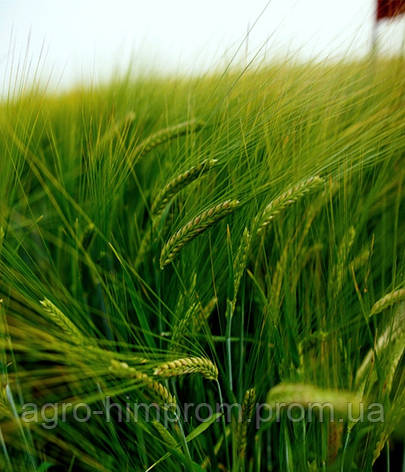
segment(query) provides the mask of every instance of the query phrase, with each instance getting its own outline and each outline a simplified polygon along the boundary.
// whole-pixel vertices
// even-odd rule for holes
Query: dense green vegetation
[[[60,95],[34,91],[3,101],[0,107],[0,353],[1,382],[0,409],[0,469],[23,471],[65,470],[118,471],[159,470],[299,471],[330,470],[349,471],[394,470],[393,457],[403,455],[405,407],[403,353],[405,342],[405,215],[405,77],[402,59],[381,60],[356,63],[295,65],[286,63],[242,72],[233,70],[196,78],[129,78]],[[332,421],[331,417],[290,419],[288,404],[307,408],[311,401],[330,402],[344,421]],[[106,418],[106,398],[119,405],[154,402],[156,409],[120,421],[118,406]],[[343,410],[349,402],[358,414],[360,404],[382,404],[385,421],[352,418]],[[286,403],[277,419],[259,422],[273,402]],[[229,415],[215,404],[244,404]],[[37,404],[41,416],[27,415],[27,403]],[[92,414],[87,422],[84,403],[105,414]],[[185,412],[185,403],[203,404],[198,413],[194,407]],[[214,416],[204,423],[198,419],[207,417],[211,405]]]

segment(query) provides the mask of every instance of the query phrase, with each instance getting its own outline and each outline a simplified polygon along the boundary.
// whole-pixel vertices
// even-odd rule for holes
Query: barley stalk
[[[161,251],[160,264],[161,269],[174,260],[175,257],[186,244],[193,239],[223,218],[232,212],[238,207],[240,202],[237,200],[227,200],[205,211],[190,221],[174,234],[170,238]]]
[[[269,203],[265,208],[261,216],[258,230],[258,234],[262,233],[275,217],[279,215],[284,210],[295,203],[307,194],[308,194],[320,188],[324,184],[324,180],[318,176],[314,176],[297,185],[292,187],[284,193]]]
[[[162,144],[175,138],[183,135],[189,132],[196,132],[202,128],[205,123],[199,120],[189,120],[189,121],[165,128],[151,135],[143,141],[135,148],[134,153],[136,160],[148,153],[156,147]]]
[[[109,369],[116,377],[130,378],[138,381],[148,388],[150,393],[151,393],[157,398],[162,401],[163,406],[172,407],[176,405],[176,400],[174,396],[172,396],[165,386],[148,375],[139,371],[132,367],[129,367],[127,363],[114,360],[111,360]]]
[[[373,316],[378,314],[382,312],[393,305],[399,303],[405,299],[405,289],[398,289],[400,290],[393,291],[389,293],[375,303],[372,308],[369,317]]]
[[[212,380],[217,380],[218,376],[218,368],[208,359],[200,357],[189,357],[167,362],[160,365],[154,370],[154,375],[162,377],[168,377],[179,376],[187,374],[200,373],[207,379]]]
[[[50,318],[70,339],[72,343],[79,344],[83,344],[83,337],[78,329],[63,312],[54,305],[49,299],[46,298],[40,302],[44,309]]]
[[[218,161],[215,159],[208,159],[192,167],[172,180],[159,192],[152,205],[151,212],[154,216],[160,215],[166,206],[172,199],[175,195],[192,182],[217,165]]]
[[[251,388],[245,392],[244,399],[242,404],[241,421],[239,425],[238,432],[238,438],[237,442],[238,446],[238,454],[241,459],[244,459],[246,451],[247,441],[247,433],[248,425],[251,421],[253,417],[255,409],[256,395],[255,388]]]

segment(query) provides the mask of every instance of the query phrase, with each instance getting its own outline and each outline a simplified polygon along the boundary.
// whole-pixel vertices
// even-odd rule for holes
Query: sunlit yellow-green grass
[[[280,63],[247,71],[233,70],[197,77],[130,77],[57,95],[37,90],[3,100],[0,106],[0,469],[8,471],[192,471],[346,471],[397,470],[404,448],[405,248],[405,67],[402,59],[373,58],[359,63],[307,64]],[[329,402],[340,419],[308,415],[311,402]],[[268,416],[275,403],[284,403],[277,418]],[[132,405],[141,403],[154,408],[135,411]],[[291,418],[292,406],[305,413]]]

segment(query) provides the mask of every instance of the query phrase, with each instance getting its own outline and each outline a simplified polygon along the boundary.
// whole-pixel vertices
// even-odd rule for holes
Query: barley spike
[[[241,422],[238,429],[238,454],[241,459],[244,459],[246,451],[247,441],[247,435],[248,423],[251,421],[254,414],[256,397],[256,393],[255,388],[251,388],[246,391],[244,397],[243,404],[242,402]]]
[[[316,190],[323,185],[324,181],[321,177],[317,176],[310,178],[299,184],[294,186],[269,203],[265,208],[261,217],[258,230],[258,234],[265,230],[272,220],[284,210],[284,209],[293,204],[307,194]]]
[[[179,376],[187,374],[200,373],[208,380],[217,380],[218,376],[218,368],[208,359],[200,357],[189,357],[167,362],[160,365],[154,370],[154,375],[162,377],[168,377]]]
[[[373,316],[378,314],[385,310],[391,306],[405,300],[405,289],[398,289],[400,290],[393,291],[389,293],[375,303],[372,308],[369,317]]]
[[[205,123],[199,120],[189,120],[189,121],[165,128],[151,135],[143,141],[135,148],[134,153],[136,160],[153,150],[156,147],[170,140],[183,135],[189,132],[195,132],[199,130],[203,127]]]
[[[159,192],[152,205],[151,212],[155,217],[161,214],[166,206],[177,193],[199,177],[217,165],[218,161],[215,159],[208,159],[192,167],[172,180]]]
[[[83,337],[78,329],[63,312],[54,305],[49,299],[46,298],[40,301],[40,302],[44,309],[55,324],[67,335],[68,335],[71,341],[76,344],[83,344]]]
[[[240,202],[237,200],[227,200],[205,211],[190,221],[178,231],[172,235],[161,251],[160,264],[161,269],[173,261],[176,256],[185,245],[201,233],[232,212],[239,206]]]
[[[154,396],[159,399],[162,400],[163,404],[169,407],[176,405],[176,400],[174,396],[172,396],[165,386],[148,375],[142,372],[137,371],[134,367],[129,367],[127,363],[118,361],[113,359],[110,364],[109,371],[118,377],[131,378],[136,380],[145,385]]]

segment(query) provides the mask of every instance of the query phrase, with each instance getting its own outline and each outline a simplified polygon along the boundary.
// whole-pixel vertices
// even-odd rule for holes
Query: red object
[[[377,10],[376,15],[377,21],[386,18],[391,18],[399,15],[405,12],[405,0],[377,0]]]

